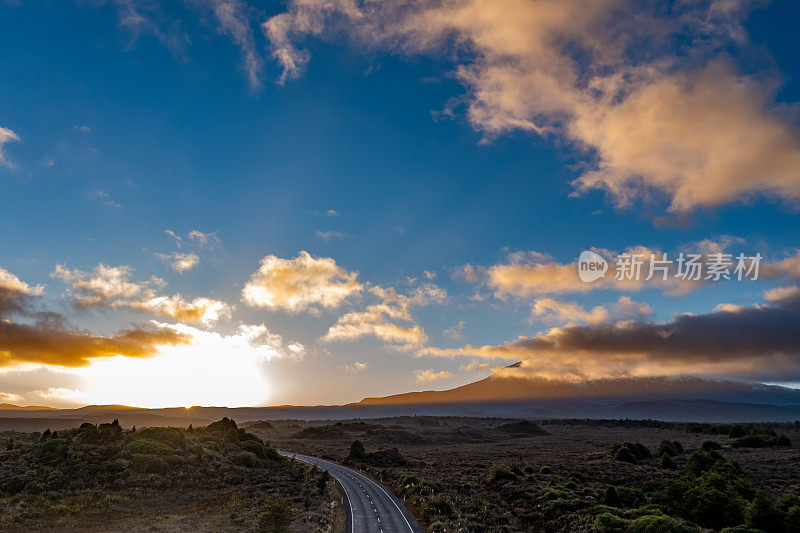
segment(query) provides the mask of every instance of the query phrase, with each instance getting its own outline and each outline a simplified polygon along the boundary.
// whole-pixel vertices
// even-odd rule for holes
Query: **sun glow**
[[[280,355],[273,345],[257,343],[257,332],[244,328],[232,335],[224,335],[183,325],[158,324],[191,336],[192,344],[163,347],[158,355],[150,358],[137,358],[117,357],[97,360],[79,371],[85,381],[85,395],[92,404],[122,404],[148,408],[202,405],[207,406],[246,406],[263,405],[268,398],[270,389],[262,363]]]

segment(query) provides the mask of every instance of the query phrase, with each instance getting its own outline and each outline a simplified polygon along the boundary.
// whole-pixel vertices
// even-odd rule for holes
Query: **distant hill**
[[[327,406],[285,406],[230,408],[224,407],[206,407],[145,409],[120,405],[94,405],[73,409],[56,409],[44,407],[20,407],[9,404],[0,405],[0,431],[23,428],[29,431],[73,427],[84,421],[95,423],[118,420],[123,427],[167,426],[202,426],[226,416],[242,423],[264,420],[332,420],[424,415],[437,416],[498,417],[534,419],[563,418],[624,418],[675,421],[723,422],[788,421],[800,420],[800,390],[762,384],[692,377],[607,379],[578,382],[504,377],[494,374],[484,379],[446,391],[421,391],[376,398],[366,398],[354,404]]]
[[[526,401],[645,401],[684,399],[689,400],[711,400],[727,402],[778,405],[791,405],[800,406],[800,390],[762,384],[688,377],[670,377],[602,379],[578,382],[532,378],[505,377],[493,374],[486,378],[451,390],[414,392],[383,397],[363,399],[358,405],[365,406],[415,404],[424,404]]]
[[[0,411],[9,410],[35,410],[39,411],[44,410],[56,410],[56,408],[43,406],[20,406],[8,403],[0,403]]]

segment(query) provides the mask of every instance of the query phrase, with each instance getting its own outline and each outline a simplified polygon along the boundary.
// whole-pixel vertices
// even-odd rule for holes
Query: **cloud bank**
[[[767,292],[767,303],[750,306],[724,306],[708,314],[682,314],[667,322],[653,322],[642,320],[618,320],[582,325],[571,325],[554,328],[534,337],[525,337],[497,346],[468,346],[453,349],[425,348],[418,351],[419,355],[450,357],[467,356],[491,359],[522,360],[520,367],[506,370],[512,374],[578,380],[608,377],[691,375],[723,376],[772,381],[791,381],[800,379],[800,295],[800,288],[791,287]]]

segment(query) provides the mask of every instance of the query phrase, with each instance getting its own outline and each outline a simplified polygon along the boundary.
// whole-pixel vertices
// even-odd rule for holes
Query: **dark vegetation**
[[[789,445],[800,436],[800,424],[694,424],[628,420],[582,421],[578,420],[532,421],[447,417],[399,417],[388,419],[334,423],[275,422],[269,438],[285,448],[350,464],[380,479],[406,503],[427,531],[500,532],[522,531],[668,532],[800,533],[800,455]],[[338,439],[313,440],[296,438],[304,426],[336,426],[346,434]],[[393,466],[367,460],[371,453],[394,448],[406,463]],[[743,447],[740,440],[751,436],[768,443],[762,447]],[[388,434],[412,435],[403,442],[381,440]]]
[[[124,529],[161,523],[164,516],[183,516],[185,529],[286,531],[289,527],[302,531],[326,531],[332,520],[330,502],[339,498],[326,483],[320,488],[321,472],[285,459],[259,437],[241,428],[232,420],[224,418],[205,427],[196,428],[154,427],[124,431],[117,421],[96,425],[84,422],[79,428],[56,432],[6,434],[0,453],[0,528],[24,530],[55,528],[85,528]],[[197,505],[203,505],[203,513],[196,510]]]

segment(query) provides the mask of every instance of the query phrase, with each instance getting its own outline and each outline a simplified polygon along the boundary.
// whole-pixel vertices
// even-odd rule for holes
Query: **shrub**
[[[731,445],[734,448],[748,447],[749,448],[758,448],[765,447],[769,446],[769,438],[761,435],[747,435],[737,439],[732,442]]]
[[[528,475],[532,475],[535,474],[535,470],[532,466],[528,465],[527,465],[523,467],[523,472]]]
[[[149,455],[135,454],[132,459],[132,467],[136,470],[150,474],[162,474],[169,470],[169,464],[163,459],[156,455]]]
[[[540,474],[552,474],[552,468],[548,466],[542,466],[539,471]]]
[[[675,440],[670,441],[668,440],[663,440],[659,446],[657,452],[656,456],[662,456],[666,454],[672,457],[682,454],[684,451],[683,447],[679,441]]]
[[[632,464],[637,464],[640,460],[650,458],[652,455],[648,448],[638,442],[626,442],[624,443],[615,443],[612,447],[610,458],[614,460],[631,463]]]
[[[701,450],[706,451],[718,450],[722,448],[722,447],[718,442],[710,440],[704,440],[700,447]]]
[[[664,453],[661,458],[660,467],[663,469],[668,469],[673,470],[677,469],[677,465],[672,457],[668,453]]]
[[[137,438],[126,445],[125,449],[128,453],[135,454],[146,454],[169,455],[173,454],[175,450],[170,446],[161,442],[156,441],[144,438]]]
[[[351,443],[349,451],[348,458],[355,461],[362,461],[366,458],[366,454],[365,449],[363,444],[360,440],[356,440]]]
[[[258,459],[257,455],[249,451],[242,451],[234,456],[233,461],[237,464],[248,467],[253,467],[257,465]]]
[[[225,435],[231,430],[236,431],[238,436],[238,429],[236,423],[232,420],[226,417],[225,417],[220,420],[212,423],[208,425],[205,429],[210,432]]]
[[[264,457],[270,460],[285,460],[285,458],[277,452],[277,450],[270,446],[265,445],[263,449],[264,451]]]
[[[637,518],[642,516],[655,515],[659,516],[665,514],[659,506],[655,504],[646,504],[632,511],[632,515]]]
[[[612,513],[606,512],[596,516],[593,522],[595,530],[601,533],[621,532],[626,530],[629,522]]]
[[[645,515],[634,520],[634,531],[637,533],[699,533],[700,529],[680,522],[671,517],[664,515]]]
[[[453,515],[454,510],[452,504],[445,498],[437,497],[423,502],[421,509],[421,514],[427,519],[437,515],[448,517]]]
[[[566,495],[564,492],[558,489],[549,489],[543,493],[543,498],[548,501],[553,500],[564,498]]]
[[[616,492],[618,499],[620,505],[627,508],[632,508],[641,506],[647,503],[647,498],[643,491],[631,487],[623,486],[616,487]]]
[[[55,456],[60,455],[66,452],[67,447],[67,443],[65,439],[61,438],[50,438],[42,443],[41,448],[42,452],[46,455],[51,456]]]
[[[254,454],[259,457],[265,457],[265,446],[258,442],[251,440],[245,440],[240,443],[241,448],[246,451]]]
[[[272,497],[267,504],[264,511],[259,515],[258,522],[258,527],[259,531],[270,533],[282,533],[290,531],[291,524],[296,517],[297,513],[289,500],[284,497]]]
[[[756,529],[761,529],[767,531],[778,531],[782,529],[783,515],[778,509],[775,500],[767,495],[760,492],[753,500],[748,507],[745,514],[746,518],[746,525]]]
[[[490,470],[488,480],[493,483],[507,480],[512,481],[517,479],[516,475],[508,468],[503,465],[494,465]]]
[[[183,430],[175,427],[151,427],[139,430],[136,434],[136,438],[143,438],[162,443],[174,448],[184,449],[187,444],[187,439]]]
[[[118,420],[116,419],[111,423],[102,423],[97,426],[97,431],[99,442],[109,443],[123,439],[122,438],[123,432]]]

